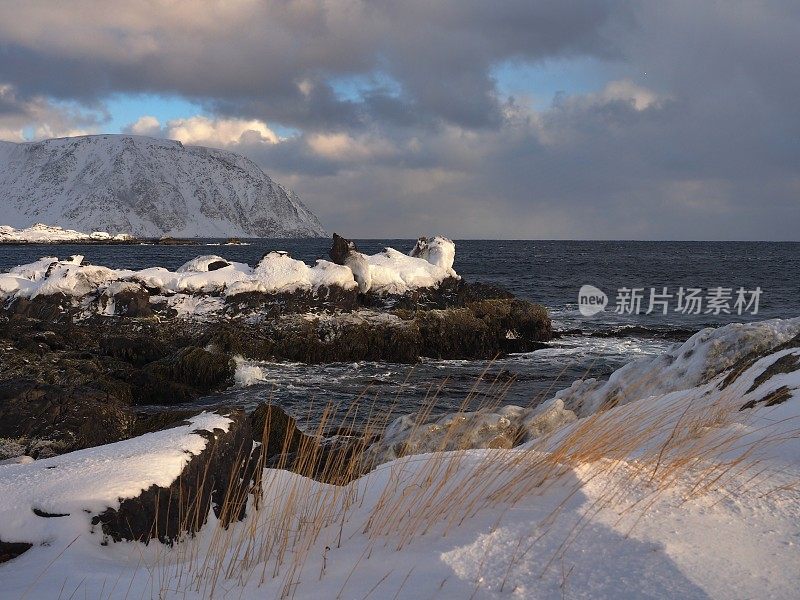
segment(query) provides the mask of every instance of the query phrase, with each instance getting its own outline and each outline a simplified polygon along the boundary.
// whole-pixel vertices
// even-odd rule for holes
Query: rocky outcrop
[[[252,435],[249,418],[241,409],[222,413],[232,421],[227,430],[216,429],[212,431],[200,430],[193,432],[207,438],[206,448],[191,458],[175,481],[167,487],[153,485],[136,497],[120,499],[118,508],[110,508],[92,519],[92,524],[100,527],[103,533],[114,541],[128,540],[145,542],[155,539],[170,544],[183,534],[196,532],[205,524],[211,508],[224,526],[244,517],[250,485],[249,479],[245,477],[252,446]]]
[[[232,359],[224,353],[210,351],[200,347],[188,346],[169,356],[150,363],[144,368],[145,372],[158,379],[165,380],[192,387],[202,392],[206,392],[222,386],[228,380],[232,378],[235,370],[235,365]]]
[[[133,430],[135,418],[129,406],[121,398],[110,393],[83,386],[57,386],[41,383],[28,379],[0,380],[0,438],[23,440],[29,445],[27,454],[40,455],[70,451],[105,444],[129,437]]]
[[[250,464],[255,489],[259,489],[261,484],[261,473],[264,467],[287,470],[328,484],[343,485],[363,474],[361,456],[364,449],[373,442],[372,438],[349,431],[344,435],[336,435],[329,437],[309,435],[299,428],[295,419],[278,406],[266,403],[258,406],[250,416],[253,439],[261,444],[255,450]]]
[[[552,336],[550,319],[543,307],[522,300],[499,298],[494,300],[464,301],[463,306],[444,309],[419,309],[365,310],[343,313],[308,315],[290,315],[253,327],[231,324],[209,329],[208,342],[226,351],[261,360],[287,360],[310,363],[321,363],[339,361],[381,360],[405,363],[415,362],[421,357],[449,359],[474,359],[491,358],[501,353],[530,351],[539,347]]]

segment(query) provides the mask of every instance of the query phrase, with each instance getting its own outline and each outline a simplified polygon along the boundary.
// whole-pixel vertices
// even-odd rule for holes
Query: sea
[[[541,350],[475,361],[423,359],[414,365],[379,362],[338,363],[319,365],[279,362],[244,362],[238,384],[222,393],[195,401],[198,406],[225,404],[252,408],[264,400],[279,404],[309,427],[325,419],[362,421],[378,413],[407,414],[423,409],[436,413],[503,404],[536,405],[579,378],[604,378],[629,361],[662,353],[703,328],[748,321],[800,316],[800,242],[688,242],[456,240],[455,270],[466,280],[497,283],[520,297],[545,305],[550,313],[557,336]],[[207,253],[255,265],[266,252],[281,249],[310,264],[328,255],[329,239],[253,239],[245,245],[225,245],[224,240],[204,239],[190,245],[44,245],[0,246],[0,271],[47,256],[84,255],[87,262],[114,268],[140,269],[159,265],[173,270],[190,259]],[[407,253],[414,246],[415,239],[355,240],[361,252],[376,253],[388,246]],[[592,315],[602,304],[605,294],[607,306]]]

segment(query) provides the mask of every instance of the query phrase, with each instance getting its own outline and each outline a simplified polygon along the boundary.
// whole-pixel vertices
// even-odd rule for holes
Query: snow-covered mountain
[[[179,142],[138,136],[108,134],[54,139],[29,143],[0,142],[0,224],[23,227],[42,222],[85,231],[103,230],[112,234],[125,233],[140,237],[174,236],[179,237],[304,237],[325,236],[326,232],[317,218],[299,199],[296,194],[270,179],[257,165],[245,157],[224,150],[183,145]]]

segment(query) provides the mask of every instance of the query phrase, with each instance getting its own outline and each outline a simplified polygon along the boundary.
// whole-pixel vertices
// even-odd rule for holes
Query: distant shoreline
[[[166,239],[154,238],[144,238],[140,239],[133,239],[117,240],[109,239],[105,240],[91,239],[58,240],[44,241],[8,240],[0,240],[0,246],[27,246],[38,245],[43,246],[66,245],[163,245],[167,246],[176,245],[205,245],[202,241],[186,238],[170,238]],[[241,242],[227,242],[231,245],[241,245]]]

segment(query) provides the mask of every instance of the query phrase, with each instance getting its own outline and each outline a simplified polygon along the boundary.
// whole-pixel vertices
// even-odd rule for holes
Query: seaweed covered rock
[[[127,335],[108,335],[101,338],[99,344],[100,352],[104,355],[116,358],[134,365],[139,366],[164,358],[169,354],[169,349],[164,342],[151,336],[131,334]]]
[[[221,387],[225,382],[232,378],[235,371],[235,365],[230,357],[223,353],[210,351],[203,348],[191,346],[182,348],[174,354],[165,358],[155,361],[147,365],[145,371],[161,379],[189,386],[206,391]]]

